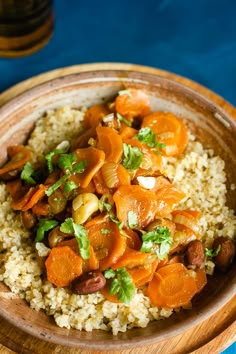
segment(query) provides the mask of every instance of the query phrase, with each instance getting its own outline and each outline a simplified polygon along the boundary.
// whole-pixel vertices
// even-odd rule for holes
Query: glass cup
[[[53,33],[53,0],[0,0],[0,57],[18,57],[32,54],[47,44]]]

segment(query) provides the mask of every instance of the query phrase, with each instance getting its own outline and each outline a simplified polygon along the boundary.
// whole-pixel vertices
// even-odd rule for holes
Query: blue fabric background
[[[76,64],[94,62],[123,62],[147,65],[167,70],[192,79],[219,94],[234,105],[236,105],[236,0],[144,0],[121,0],[117,1],[99,0],[55,0],[55,33],[49,44],[39,52],[28,57],[17,59],[0,59],[0,92],[21,81],[34,75],[53,69]],[[236,343],[226,351],[227,354],[236,353]]]

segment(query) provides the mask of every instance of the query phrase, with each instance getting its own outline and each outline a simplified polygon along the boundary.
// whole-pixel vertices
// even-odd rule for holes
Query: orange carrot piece
[[[82,274],[82,258],[77,254],[68,246],[64,246],[60,247],[54,247],[50,252],[47,258],[45,263],[48,281],[52,283],[58,287],[62,287],[69,286],[72,280],[78,276]]]
[[[42,184],[41,184],[36,187],[35,186],[35,191],[33,195],[31,197],[29,201],[22,207],[22,211],[25,211],[32,208],[36,203],[45,196],[45,193],[48,188],[48,187]]]
[[[91,127],[80,134],[75,140],[72,145],[72,151],[76,150],[76,149],[89,147],[89,143],[90,138],[95,138],[96,136],[96,127]]]
[[[42,200],[38,200],[40,201],[36,203],[32,208],[32,212],[37,215],[44,216],[48,216],[50,213],[50,206],[47,201]]]
[[[105,155],[103,151],[92,147],[87,147],[89,148],[77,149],[74,152],[76,156],[78,162],[80,161],[84,161],[84,159],[87,163],[85,169],[85,171],[81,173],[78,173],[70,177],[69,180],[73,180],[76,184],[83,188],[86,188],[89,184],[94,176],[103,164],[105,159]]]
[[[156,213],[156,209],[158,204],[156,197],[154,193],[143,188],[137,185],[132,185],[128,186],[120,186],[114,194],[113,197],[116,206],[117,214],[118,219],[122,222],[128,227],[128,213],[132,212],[137,215],[138,227],[144,228],[152,221],[153,221]]]
[[[120,130],[120,135],[123,141],[127,139],[130,139],[131,138],[138,133],[138,130],[135,129],[126,125],[127,124],[123,124]]]
[[[142,246],[142,242],[140,236],[139,237],[138,233],[131,229],[123,229],[123,233],[125,233],[127,247],[136,250],[140,250],[141,246]]]
[[[173,220],[176,224],[176,226],[177,230],[181,231],[185,231],[185,229],[187,233],[189,228],[191,230],[197,235],[199,231],[198,221],[201,213],[195,210],[175,210],[172,212]],[[182,224],[182,228],[181,226]]]
[[[182,263],[173,263],[160,268],[157,270],[148,286],[147,291],[147,295],[154,306],[168,308],[176,308],[188,304],[191,300],[198,290],[197,287],[196,282],[191,274],[187,269]]]
[[[7,153],[10,158],[10,160],[1,168],[0,169],[0,176],[4,176],[4,174],[11,172],[9,171],[20,170],[29,160],[30,162],[31,155],[30,150],[26,147],[22,145],[17,145],[13,146],[9,146],[7,149]]]
[[[88,238],[92,247],[93,247],[96,255],[99,261],[99,269],[103,271],[104,270],[110,267],[122,256],[125,251],[126,247],[126,238],[120,234],[119,230],[115,223],[114,223],[109,220],[104,221],[99,217],[94,219],[90,222],[86,223],[84,227],[88,232]]]
[[[151,263],[148,267],[136,267],[132,269],[129,269],[127,270],[131,276],[134,284],[137,288],[138,287],[142,286],[151,281],[155,272],[159,262],[157,258],[155,261]]]
[[[96,104],[91,107],[85,112],[84,119],[84,124],[85,128],[88,128],[95,127],[100,124],[104,116],[108,115],[110,112],[108,108],[105,104]]]
[[[150,127],[157,137],[157,139],[160,143],[164,143],[165,147],[161,151],[164,156],[173,156],[181,154],[185,149],[188,143],[187,132],[186,128],[183,122],[173,114],[169,112],[154,112],[143,119],[142,127]]]
[[[131,88],[127,90],[128,92],[127,94],[125,93],[121,95],[118,95],[115,100],[115,110],[120,114],[125,117],[139,117],[137,116],[143,117],[151,112],[150,111],[150,102],[149,97],[144,91],[137,89],[133,89]]]
[[[157,190],[156,190],[155,194],[158,201],[159,201],[159,205],[160,207],[157,213],[157,216],[164,217],[168,215],[172,211],[174,206],[177,204],[184,198],[185,194],[179,189],[175,186],[170,183],[170,184]]]
[[[149,255],[148,253],[138,251],[127,247],[124,253],[118,260],[118,261],[111,266],[112,269],[115,270],[122,267],[125,267],[129,269],[133,268],[137,266],[143,266],[148,259]]]
[[[119,134],[112,128],[108,127],[104,127],[98,126],[96,129],[98,141],[97,148],[103,150],[105,153],[106,158],[106,162],[116,162],[118,163],[121,159],[123,152],[123,143],[121,138]]]

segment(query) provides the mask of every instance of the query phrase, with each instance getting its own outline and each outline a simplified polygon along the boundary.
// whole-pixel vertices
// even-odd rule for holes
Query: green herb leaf
[[[221,249],[221,246],[220,243],[216,249],[211,249],[205,248],[205,252],[206,256],[210,257],[212,258],[217,256]]]
[[[127,89],[123,90],[118,91],[118,95],[128,95],[131,99],[132,97],[132,96],[131,92]]]
[[[70,192],[78,188],[77,184],[73,181],[66,181],[65,184],[64,189],[66,196],[68,196]]]
[[[87,163],[87,161],[85,160],[83,160],[77,163],[72,166],[72,172],[75,173],[83,173],[85,170]]]
[[[58,157],[57,164],[59,168],[64,170],[67,171],[72,171],[72,165],[76,160],[76,155],[73,153],[65,154],[63,153]]]
[[[116,115],[119,121],[124,123],[128,126],[131,127],[132,126],[131,122],[130,122],[121,115],[122,114],[116,113]]]
[[[110,220],[116,224],[120,230],[123,228],[124,223],[119,221],[115,214],[111,211],[112,207],[109,203],[107,203],[101,200],[99,202],[101,203],[102,207],[104,207],[107,212],[109,216]]]
[[[65,233],[73,233],[77,241],[80,252],[81,257],[86,260],[90,257],[89,244],[88,236],[87,231],[83,226],[78,224],[74,222],[72,218],[67,218],[61,225],[59,230]]]
[[[172,237],[170,232],[168,228],[164,226],[158,226],[153,230],[149,232],[144,233],[142,236],[142,240],[143,242],[140,251],[143,252],[150,252],[154,249],[155,252],[160,260],[164,259],[166,257],[170,250],[170,246],[172,243]],[[156,248],[155,245],[159,245]]]
[[[144,127],[139,130],[138,134],[133,137],[137,138],[140,141],[146,144],[151,148],[154,149],[158,148],[161,149],[165,147],[165,144],[161,143],[158,142],[155,134],[151,129],[150,127]]]
[[[66,174],[63,176],[47,189],[47,191],[45,192],[47,196],[48,196],[52,195],[55,191],[56,190],[62,185],[64,184],[70,175],[68,174]]]
[[[134,228],[138,227],[139,223],[138,222],[138,218],[137,214],[132,211],[129,211],[128,214],[128,225],[130,228]]]
[[[116,274],[116,272],[115,271],[111,269],[108,269],[103,272],[105,273],[103,273],[105,278],[107,279],[114,278]]]
[[[53,172],[53,159],[55,155],[62,154],[66,152],[66,151],[61,149],[57,149],[52,151],[46,155],[45,156],[46,162],[47,160],[48,169],[50,173]]]
[[[33,176],[35,172],[33,165],[29,162],[27,162],[24,166],[20,176],[22,180],[25,180],[28,184],[33,185],[37,184],[36,183],[35,179],[31,176]]]
[[[112,272],[111,273],[109,269],[107,272],[104,276],[108,279],[113,277],[113,279],[110,285],[109,291],[111,295],[117,294],[118,299],[123,302],[125,303],[129,303],[132,299],[134,295],[135,291],[135,287],[133,283],[132,279],[130,275],[125,268],[126,267],[122,267]]]
[[[102,228],[101,231],[102,234],[108,234],[112,231],[111,230],[104,228]]]
[[[132,146],[127,144],[123,144],[123,150],[124,154],[123,165],[126,169],[131,170],[135,170],[139,168],[142,162],[143,154],[139,148],[137,147],[132,147]]]
[[[37,231],[36,230],[36,235],[35,242],[39,242],[43,241],[46,232],[52,229],[58,225],[58,221],[54,220],[46,219],[40,219],[36,227]]]

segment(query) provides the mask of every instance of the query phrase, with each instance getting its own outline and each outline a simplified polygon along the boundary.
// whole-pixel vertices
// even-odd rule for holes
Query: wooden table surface
[[[188,330],[183,334],[178,335],[173,338],[144,347],[120,351],[113,351],[112,353],[130,354],[161,353],[181,354],[188,353],[202,354],[215,353],[219,353],[233,343],[236,339],[236,295],[221,309],[207,320],[197,326]],[[88,64],[69,67],[56,70],[34,77],[19,84],[0,94],[0,106],[7,102],[12,98],[30,88],[38,84],[60,76],[84,71],[110,69],[120,69],[140,71],[159,75],[173,79],[184,84],[189,87],[194,89],[209,98],[220,106],[236,120],[236,109],[222,98],[204,87],[190,80],[171,73],[156,69],[132,64],[100,63],[102,64]],[[42,354],[62,354],[66,353],[71,354],[79,353],[84,354],[90,352],[78,349],[66,347],[46,342],[33,337],[15,327],[1,317],[0,332],[0,354],[20,353],[29,354],[33,353]],[[94,354],[101,353],[97,351],[93,351]]]

